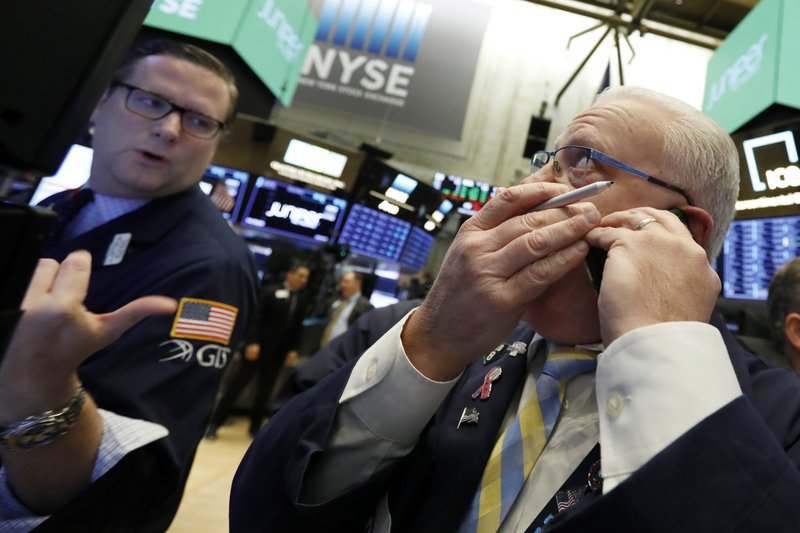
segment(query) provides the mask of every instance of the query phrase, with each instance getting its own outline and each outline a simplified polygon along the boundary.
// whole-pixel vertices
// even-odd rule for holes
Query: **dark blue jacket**
[[[379,501],[388,493],[394,531],[448,532],[457,530],[477,485],[516,386],[525,376],[525,358],[502,357],[504,387],[493,388],[492,400],[482,406],[479,424],[456,430],[457,421],[472,392],[482,383],[486,368],[480,361],[471,365],[440,407],[421,436],[414,450],[406,457],[329,503],[311,506],[298,503],[303,476],[329,437],[339,397],[348,379],[353,362],[285,405],[256,439],[240,465],[232,487],[230,521],[232,532],[332,531],[353,532],[365,530]],[[800,471],[800,377],[789,371],[774,368],[743,349],[721,323],[713,323],[721,332],[744,395],[707,418],[657,455],[606,496],[585,499],[556,518],[546,529],[559,532],[613,531],[672,532],[796,532],[800,521]],[[522,325],[508,340],[531,340],[533,332]],[[352,328],[346,335],[359,334]]]
[[[90,284],[85,306],[95,314],[111,311],[143,295],[165,295],[176,299],[191,298],[236,308],[237,314],[229,340],[195,338],[173,331],[177,315],[149,317],[141,322],[110,346],[92,355],[79,369],[80,379],[99,407],[123,415],[162,424],[171,434],[129,455],[73,502],[46,521],[43,527],[58,531],[164,531],[176,512],[196,448],[204,432],[222,374],[244,332],[255,305],[257,278],[252,255],[243,240],[233,232],[212,203],[196,188],[153,201],[90,231],[45,250],[42,255],[60,260],[76,248],[90,250],[93,260]],[[120,264],[103,267],[104,257],[115,234],[131,233],[130,243]],[[58,202],[62,195],[51,198]]]

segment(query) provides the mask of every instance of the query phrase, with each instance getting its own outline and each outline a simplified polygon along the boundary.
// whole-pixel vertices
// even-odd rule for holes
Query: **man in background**
[[[206,435],[210,439],[216,439],[218,429],[230,414],[237,400],[247,384],[252,380],[256,380],[255,398],[249,413],[250,422],[249,433],[254,437],[262,425],[272,391],[285,364],[291,364],[297,357],[303,318],[306,310],[307,296],[303,290],[307,283],[311,273],[307,264],[295,261],[288,269],[283,283],[267,286],[262,291],[257,313],[250,326],[244,353],[239,365],[226,381],[223,394],[212,416]]]
[[[768,292],[767,307],[771,336],[777,348],[786,358],[791,368],[800,374],[800,258],[795,258],[782,266],[774,275],[770,283]]]
[[[213,204],[197,186],[234,114],[237,92],[232,73],[216,58],[198,47],[167,40],[142,42],[131,49],[91,115],[94,154],[89,182],[79,190],[63,192],[43,202],[60,214],[43,255],[61,262],[77,249],[91,252],[92,274],[86,293],[86,309],[102,315],[145,295],[161,294],[177,300],[177,313],[146,318],[106,348],[100,349],[84,361],[57,357],[72,347],[67,337],[52,338],[52,365],[34,361],[14,368],[14,386],[2,393],[7,416],[0,423],[4,442],[0,517],[22,530],[39,524],[47,531],[166,531],[177,509],[199,440],[202,436],[222,374],[255,306],[257,281],[253,259],[244,241],[231,230]],[[31,478],[32,466],[19,467],[20,449],[29,445],[48,456],[58,441],[41,415],[51,411],[63,414],[62,426],[94,403],[100,410],[87,410],[92,431],[82,432],[86,439],[48,467],[45,477]],[[88,258],[76,263],[86,269]]]
[[[356,320],[360,316],[374,307],[362,294],[363,273],[348,271],[342,277],[340,283],[340,297],[334,300],[329,308],[328,321],[320,341],[320,346],[324,346],[332,339],[344,333]]]

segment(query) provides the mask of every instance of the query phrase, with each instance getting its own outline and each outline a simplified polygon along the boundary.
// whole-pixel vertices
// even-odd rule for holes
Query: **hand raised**
[[[501,191],[475,216],[464,223],[449,249],[435,282],[420,308],[410,317],[402,334],[403,345],[413,364],[424,374],[434,379],[450,379],[459,373],[464,366],[496,346],[516,325],[527,305],[553,283],[584,260],[588,247],[582,238],[599,220],[599,213],[593,205],[586,203],[532,213],[529,209],[546,199],[568,190],[564,185],[547,182],[521,184]]]
[[[16,406],[28,405],[32,413],[37,411],[31,404],[56,402],[40,411],[60,405],[56,398],[74,393],[76,369],[88,356],[109,344],[142,319],[153,314],[166,314],[176,311],[176,302],[172,299],[159,296],[150,296],[137,299],[111,313],[93,314],[82,305],[87,292],[91,268],[91,255],[84,251],[72,252],[60,265],[51,259],[40,260],[22,304],[23,314],[10,341],[0,369],[0,405],[12,395]],[[0,407],[4,411],[7,404]]]
[[[652,208],[637,208],[611,214],[603,218],[600,226],[589,232],[586,239],[590,244],[608,251],[598,303],[602,338],[606,345],[635,328],[668,321],[708,321],[720,289],[719,278],[710,266],[705,250],[693,239],[692,235],[673,213]]]

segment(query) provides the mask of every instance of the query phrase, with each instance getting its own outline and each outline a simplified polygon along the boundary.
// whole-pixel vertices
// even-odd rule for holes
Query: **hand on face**
[[[154,296],[140,298],[113,312],[99,315],[90,312],[82,305],[88,288],[92,257],[83,250],[69,255],[60,265],[51,259],[41,260],[34,274],[22,305],[24,313],[12,337],[0,368],[0,418],[12,417],[10,409],[20,411],[18,418],[64,405],[77,386],[75,372],[78,366],[91,354],[109,344],[142,319],[152,314],[163,314],[175,312],[176,302],[169,298]]]
[[[494,348],[516,325],[527,305],[555,281],[585,260],[588,247],[582,238],[599,222],[599,213],[593,205],[585,203],[533,213],[526,212],[542,201],[568,190],[565,185],[541,182],[521,184],[501,191],[476,215],[465,222],[448,251],[435,283],[421,306],[408,321],[402,335],[403,344],[413,364],[428,377],[439,380],[452,378],[467,364]]]
[[[604,217],[599,226],[588,233],[586,239],[589,244],[608,251],[598,303],[602,338],[606,346],[624,334],[638,327],[672,321],[708,321],[720,290],[719,278],[709,264],[705,250],[695,242],[691,234],[677,216],[667,211],[644,207],[615,212]],[[658,221],[636,227],[650,217]]]

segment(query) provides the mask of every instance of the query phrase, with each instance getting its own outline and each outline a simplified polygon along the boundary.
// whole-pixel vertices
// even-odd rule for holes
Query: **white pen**
[[[551,198],[531,209],[531,211],[539,211],[544,209],[562,207],[601,193],[613,185],[614,181],[599,181]]]

